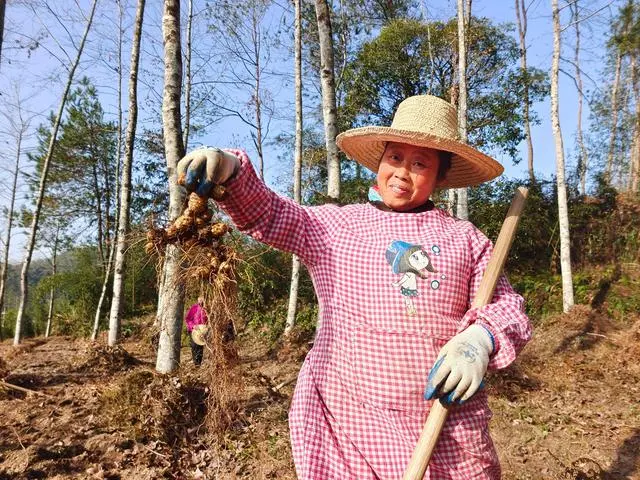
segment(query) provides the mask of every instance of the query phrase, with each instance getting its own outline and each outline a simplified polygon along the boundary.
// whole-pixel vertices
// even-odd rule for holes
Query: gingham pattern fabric
[[[315,287],[319,305],[319,324],[314,345],[300,370],[289,416],[292,450],[299,479],[400,479],[407,466],[432,402],[422,400],[428,372],[445,342],[472,323],[480,323],[493,333],[496,347],[489,368],[500,368],[509,364],[530,337],[530,324],[523,311],[523,302],[504,277],[499,280],[492,304],[468,311],[491,252],[491,242],[469,222],[457,220],[439,209],[409,214],[382,211],[370,205],[303,207],[270,191],[257,177],[244,151],[228,150],[242,159],[239,173],[226,185],[228,196],[220,204],[240,230],[265,243],[298,255],[307,266]],[[425,477],[429,479],[496,479],[500,477],[499,461],[488,433],[489,408],[484,390],[462,406],[452,409]],[[406,299],[396,284],[401,276],[393,272],[385,254],[391,243],[398,240],[422,246],[436,271],[417,279],[418,295],[410,297],[416,314],[408,314]]]

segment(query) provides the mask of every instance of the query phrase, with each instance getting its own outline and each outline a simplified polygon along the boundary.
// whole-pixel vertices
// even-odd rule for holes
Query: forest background
[[[64,114],[60,140],[77,150],[77,140],[91,128],[101,156],[82,166],[61,152],[54,161],[49,188],[58,205],[38,232],[34,265],[29,274],[29,283],[37,287],[34,299],[29,305],[29,331],[42,332],[52,283],[71,282],[75,293],[56,285],[55,313],[65,318],[68,308],[76,319],[91,318],[101,288],[108,242],[115,232],[116,183],[115,172],[118,114],[118,85],[127,81],[127,63],[123,53],[130,51],[134,4],[98,4],[94,23],[74,77],[73,90]],[[291,194],[293,155],[293,15],[291,6],[268,2],[251,2],[241,7],[233,2],[192,3],[190,129],[187,150],[202,145],[244,147],[269,184],[284,195]],[[3,159],[3,244],[6,236],[16,157],[20,157],[9,248],[9,273],[3,308],[3,335],[10,335],[20,292],[15,272],[23,253],[41,165],[64,78],[88,14],[89,4],[7,2],[1,67]],[[619,56],[621,33],[625,28],[634,34],[635,18],[624,20],[624,8],[634,3],[603,1],[566,4],[560,11],[563,27],[559,100],[570,192],[577,201],[602,189],[597,176],[611,169],[611,186],[625,192],[631,186],[635,50]],[[456,81],[455,4],[451,2],[356,3],[335,7],[334,29],[341,129],[368,123],[386,124],[401,95],[432,92],[449,99]],[[470,115],[493,115],[495,127],[471,124],[471,141],[500,160],[507,170],[495,186],[476,188],[470,217],[491,236],[497,229],[483,224],[483,200],[506,202],[510,192],[503,182],[526,183],[526,148],[516,10],[512,5],[475,1],[472,13],[497,52],[486,71],[473,71],[474,47],[470,46],[470,102],[494,102],[491,112],[481,105],[472,108]],[[139,81],[139,123],[135,145],[132,194],[134,228],[143,228],[150,215],[159,223],[166,221],[167,189],[161,138],[162,59],[161,4],[149,4],[145,11]],[[528,27],[526,41],[531,89],[531,135],[535,151],[535,169],[548,209],[550,231],[537,236],[541,243],[532,258],[549,273],[557,269],[553,257],[558,241],[553,225],[555,162],[554,143],[550,126],[549,72],[553,37],[550,7],[542,1],[526,3]],[[326,173],[321,162],[323,135],[314,12],[311,5],[305,7],[304,67],[304,198],[307,203],[326,189]],[[129,265],[138,278],[129,276],[127,311],[153,308],[155,265],[133,246]],[[362,185],[352,179],[361,175],[366,184],[373,180],[348,161],[342,163],[344,200],[363,199]],[[401,42],[411,51],[389,65],[386,55]],[[58,274],[51,276],[52,249],[60,257]],[[426,69],[434,54],[438,70],[430,81]],[[616,59],[620,56],[625,64],[616,78]],[[126,119],[126,102],[120,99],[120,117]],[[418,75],[403,86],[401,75]],[[360,188],[350,194],[349,182]],[[358,83],[368,69],[370,78]],[[96,152],[77,152],[80,158]],[[575,107],[582,96],[582,112]],[[580,223],[571,226],[581,234]],[[428,52],[430,33],[433,50]]]
[[[137,78],[137,126],[129,152],[132,164],[130,222],[120,279],[114,283],[116,232],[127,153],[125,131],[132,122],[127,87],[137,4],[132,1],[72,2],[2,1],[3,32],[0,53],[0,167],[2,171],[2,272],[0,340],[50,336],[89,337],[111,345],[151,334],[169,297],[181,300],[171,307],[177,328],[182,329],[183,302],[191,302],[202,290],[187,287],[185,297],[162,289],[164,253],[149,247],[147,233],[172,221],[168,168],[176,152],[167,150],[166,136],[177,133],[164,114],[167,39],[163,42],[163,10],[169,2],[148,2],[140,35],[140,69]],[[507,265],[510,280],[526,300],[528,313],[537,326],[576,303],[599,309],[619,327],[632,325],[640,311],[638,165],[640,142],[640,80],[637,73],[640,48],[640,6],[633,0],[559,2],[560,89],[553,90],[554,43],[552,2],[463,2],[472,13],[467,22],[467,128],[468,142],[499,159],[506,166],[506,176],[468,191],[469,219],[494,240],[517,185],[530,187],[529,201]],[[301,203],[364,201],[374,176],[341,157],[338,199],[332,198],[321,77],[318,4],[327,4],[331,16],[338,131],[367,124],[389,124],[397,104],[408,95],[431,93],[458,104],[460,92],[457,7],[454,2],[365,1],[302,3],[302,92],[303,114]],[[295,149],[294,6],[266,0],[181,1],[180,136],[187,151],[202,145],[245,148],[265,182],[283,195],[293,195]],[[292,257],[256,243],[232,231],[225,242],[236,253],[237,306],[232,316],[240,337],[255,335],[274,346],[284,337],[289,303]],[[303,270],[297,295],[295,326],[298,338],[312,339],[318,312],[311,283]],[[558,191],[567,193],[571,299],[568,305],[559,201]],[[180,348],[161,339],[156,370],[169,373],[180,365]],[[559,104],[561,132],[553,128],[555,100]],[[447,209],[450,197],[445,191],[434,200]],[[564,134],[564,147],[557,148],[558,135]],[[214,220],[225,221],[224,215],[214,210]],[[519,31],[529,25],[522,45]],[[173,349],[166,363],[159,358]],[[70,78],[68,97],[62,92]],[[34,240],[33,262],[28,248]]]

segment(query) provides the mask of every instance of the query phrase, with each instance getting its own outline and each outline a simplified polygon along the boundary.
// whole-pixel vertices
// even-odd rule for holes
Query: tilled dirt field
[[[240,356],[237,372],[243,385],[228,419],[229,430],[215,438],[206,432],[203,406],[211,385],[206,362],[199,370],[192,365],[188,348],[182,351],[183,366],[175,377],[154,374],[154,354],[147,341],[130,341],[115,349],[70,338],[29,339],[16,349],[7,341],[0,343],[0,379],[31,392],[0,386],[0,479],[174,479],[295,478],[288,441],[287,413],[297,371],[310,344],[305,342],[268,349],[257,334],[244,334],[238,340]],[[503,464],[503,479],[640,479],[640,315],[617,323],[588,308],[579,306],[569,314],[550,318],[536,327],[534,340],[528,345],[516,364],[506,371],[491,375],[488,383],[493,412],[492,433]]]

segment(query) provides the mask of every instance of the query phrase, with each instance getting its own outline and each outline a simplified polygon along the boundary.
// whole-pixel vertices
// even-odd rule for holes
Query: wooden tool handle
[[[520,186],[517,190],[502,226],[490,259],[471,307],[481,307],[491,302],[496,285],[501,273],[514,237],[518,222],[528,193],[528,189]],[[425,473],[441,432],[445,424],[450,407],[443,405],[441,401],[436,401],[432,406],[408,466],[402,480],[422,480]]]

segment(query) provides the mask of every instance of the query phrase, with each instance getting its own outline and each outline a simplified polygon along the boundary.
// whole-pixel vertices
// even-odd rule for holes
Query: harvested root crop
[[[204,366],[209,374],[209,390],[206,422],[212,435],[222,432],[231,419],[239,383],[232,372],[237,358],[234,320],[237,300],[236,275],[237,256],[235,250],[224,241],[231,229],[228,225],[214,218],[208,204],[208,200],[193,193],[188,198],[183,213],[165,228],[158,228],[151,225],[147,233],[145,251],[149,254],[158,256],[159,269],[167,245],[174,245],[180,250],[182,267],[179,279],[183,284],[189,298],[203,297],[210,334],[207,341]],[[221,196],[224,192],[218,189],[213,196]]]

